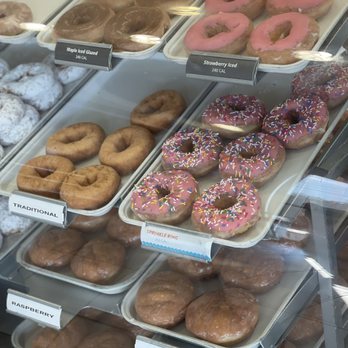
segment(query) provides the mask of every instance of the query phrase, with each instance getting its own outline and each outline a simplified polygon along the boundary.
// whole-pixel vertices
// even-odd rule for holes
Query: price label
[[[255,85],[258,66],[259,62],[259,58],[223,54],[219,54],[200,52],[193,52],[188,58],[186,69],[186,75],[189,77],[225,82],[236,82],[242,84]]]
[[[141,336],[137,336],[135,344],[135,348],[177,348],[177,347],[160,342],[155,341],[146,337]]]
[[[65,202],[60,201],[47,198],[43,197],[38,197],[29,193],[16,191],[9,197],[9,211],[12,213],[33,219],[50,224],[61,227],[65,227],[66,223],[67,207]]]
[[[81,66],[94,69],[105,70],[110,70],[112,67],[111,63],[112,55],[112,44],[92,43],[79,42],[67,40],[62,39],[57,41],[55,49],[55,63],[59,64]]]
[[[21,317],[30,319],[42,324],[58,329],[61,329],[61,318],[62,310],[61,306],[38,299],[26,294],[21,293],[15,290],[8,289],[6,304],[7,312],[17,315]]]
[[[201,261],[208,262],[212,261],[212,248],[213,242],[212,237],[208,234],[188,231],[172,226],[168,227],[152,223],[147,222],[143,224],[141,231],[141,241],[142,247],[161,252],[182,256]]]

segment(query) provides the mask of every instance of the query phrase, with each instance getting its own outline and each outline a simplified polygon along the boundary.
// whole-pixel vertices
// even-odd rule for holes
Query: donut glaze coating
[[[186,33],[184,37],[184,46],[190,51],[203,51],[227,53],[237,53],[244,49],[248,38],[252,30],[252,23],[248,17],[240,13],[219,13],[204,17],[192,25]]]
[[[196,177],[205,175],[218,165],[219,155],[222,148],[222,142],[218,134],[210,130],[195,128],[187,128],[176,133],[171,137],[166,140],[162,146],[162,165],[165,170],[176,169],[186,170]]]
[[[182,113],[186,107],[186,102],[181,94],[174,90],[160,90],[144,98],[131,112],[131,124],[144,127],[150,130],[151,132],[156,133],[168,128]]]
[[[245,290],[236,288],[227,288],[205,293],[191,302],[187,309],[185,319],[186,328],[196,336],[204,340],[217,344],[229,346],[239,342],[250,336],[255,328],[259,318],[259,306],[255,297]]]
[[[348,69],[336,63],[332,63],[330,64],[319,64],[308,66],[300,72],[295,75],[291,83],[292,95],[294,98],[314,95],[317,95],[326,102],[329,108],[333,108],[342,103],[348,98]]]
[[[113,168],[102,165],[96,165],[78,169],[69,174],[65,179],[61,187],[60,194],[61,199],[67,202],[68,206],[75,209],[96,209],[101,207],[110,201],[116,193],[120,183],[120,178],[117,172]]]
[[[99,158],[100,162],[113,168],[122,176],[129,174],[139,167],[139,166],[155,146],[155,140],[150,131],[142,127],[134,126],[119,129],[107,137],[102,144],[99,153]]]
[[[310,50],[319,38],[319,27],[317,22],[312,18],[306,15],[294,12],[290,12],[273,16],[260,23],[252,32],[247,47],[247,53],[252,56],[256,56],[260,58],[261,62],[267,64],[289,64],[297,61],[297,58],[292,54],[297,50]]]
[[[185,220],[191,213],[192,205],[197,193],[197,183],[190,173],[180,170],[171,170],[173,171],[156,172],[148,175],[139,183],[133,191],[131,197],[131,208],[136,215],[141,219],[166,223],[179,223]]]
[[[80,122],[82,123],[77,123],[64,128],[58,131],[49,137],[46,144],[46,153],[50,155],[59,155],[68,158],[73,162],[77,162],[88,159],[98,154],[101,145],[105,137],[105,132],[99,125],[89,122]]]
[[[68,159],[60,156],[46,155],[41,156],[28,160],[21,168],[17,176],[17,185],[20,190],[53,198],[59,198],[59,194],[62,183],[69,173],[74,170],[74,164]]]
[[[237,139],[229,143],[223,150],[220,155],[219,162],[219,170],[221,175],[225,178],[230,176],[248,179],[257,187],[261,186],[279,171],[285,160],[285,149],[276,137],[263,133],[252,133]]]
[[[319,97],[313,96],[308,98],[287,99],[283,104],[272,109],[268,115],[264,119],[262,128],[265,132],[277,137],[287,149],[299,149],[312,144],[320,139],[325,132],[329,118],[329,113],[325,102],[323,102]]]
[[[0,35],[11,36],[17,35],[23,32],[24,30],[20,28],[20,24],[26,22],[32,22],[33,18],[31,9],[25,3],[14,1],[0,1]]]
[[[256,131],[261,128],[263,118],[266,114],[266,107],[262,101],[253,96],[243,95],[226,95],[217,98],[216,100],[209,104],[202,114],[202,122],[225,137],[232,138],[244,135],[253,131]]]
[[[249,182],[242,179],[233,178],[223,179],[218,183],[211,186],[207,189],[198,197],[194,203],[192,211],[192,220],[194,224],[200,231],[210,233],[214,236],[227,239],[244,232],[259,221],[261,205],[259,194],[255,187]]]

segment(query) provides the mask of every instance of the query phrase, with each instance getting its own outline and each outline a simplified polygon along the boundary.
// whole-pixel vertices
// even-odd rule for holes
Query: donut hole
[[[217,23],[213,26],[207,26],[205,29],[205,33],[208,38],[211,38],[221,33],[228,32],[230,32],[230,30],[225,24],[219,23]]]
[[[87,14],[82,14],[78,16],[77,16],[73,19],[72,24],[78,26],[86,24],[91,22],[91,16]]]
[[[169,195],[170,193],[170,191],[166,188],[162,187],[158,187],[156,191],[157,191],[158,199],[164,198],[165,197]]]
[[[113,144],[114,146],[114,151],[117,152],[122,152],[126,150],[129,146],[130,144],[123,138],[120,139],[119,138],[117,142]]]
[[[132,35],[138,33],[143,33],[145,28],[147,26],[144,18],[139,17],[137,20],[134,20],[134,17],[130,22],[126,22],[123,31],[127,34]]]
[[[52,174],[55,170],[56,169],[48,168],[35,168],[35,169],[37,173],[41,178],[45,178]]]
[[[295,110],[291,110],[287,113],[286,117],[290,125],[294,125],[299,123],[300,121],[300,113]]]
[[[231,111],[235,111],[239,112],[244,111],[246,110],[246,106],[242,105],[234,104],[229,104],[229,107]]]
[[[184,153],[192,153],[194,150],[194,145],[192,140],[191,139],[187,139],[189,140],[186,140],[182,143],[180,147],[180,151]]]
[[[292,26],[291,22],[284,22],[275,27],[274,30],[269,33],[269,37],[272,42],[273,43],[274,43],[285,38],[289,36],[292,28]]]
[[[222,195],[215,200],[213,204],[216,208],[220,210],[224,210],[233,207],[237,202],[237,201],[236,197],[231,196],[227,194],[223,195]]]
[[[258,154],[256,153],[251,152],[253,151],[243,151],[239,153],[242,158],[245,159],[250,159]]]
[[[60,141],[60,142],[64,144],[68,144],[80,141],[87,135],[83,133],[76,133],[74,134],[70,134],[66,136],[61,138]]]

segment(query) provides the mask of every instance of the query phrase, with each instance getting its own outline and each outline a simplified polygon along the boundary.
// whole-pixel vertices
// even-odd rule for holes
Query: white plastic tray
[[[302,257],[296,254],[286,260],[286,268],[280,283],[265,294],[259,295],[257,297],[260,307],[260,316],[259,321],[252,335],[244,341],[238,344],[233,345],[233,347],[254,348],[258,347],[262,338],[265,337],[279,315],[284,309],[289,301],[303,281],[310,270],[310,266],[305,262]],[[185,323],[180,323],[172,329],[164,329],[144,322],[137,318],[136,312],[134,306],[137,292],[145,279],[155,272],[170,269],[166,262],[166,256],[160,255],[158,258],[146,272],[134,285],[127,293],[121,305],[121,310],[124,318],[132,324],[137,325],[147,330],[178,338],[200,346],[212,348],[222,348],[222,346],[212,343],[203,340],[195,337],[185,329]],[[211,280],[195,281],[195,285],[197,296],[205,292],[221,288],[221,284],[217,277]]]
[[[187,31],[202,15],[194,16],[185,22],[164,47],[163,52],[167,58],[181,64],[186,64],[188,57],[188,53],[185,48],[183,43],[184,37]],[[318,20],[320,31],[319,39],[312,50],[317,52],[321,45],[344,13],[348,7],[347,0],[334,0],[333,4],[329,12]],[[285,65],[267,64],[261,63],[258,67],[258,71],[281,73],[293,73],[302,70],[308,63],[309,61],[301,60],[294,63]],[[266,12],[254,21],[254,27],[266,18]],[[202,11],[204,11],[204,6],[202,6]]]
[[[214,237],[212,237],[214,243],[220,244],[232,247],[247,248],[254,245],[264,238],[271,226],[273,222],[277,217],[298,182],[303,176],[313,160],[341,117],[348,105],[348,100],[345,105],[338,107],[330,112],[330,116],[329,127],[319,143],[312,145],[300,150],[288,150],[286,153],[286,159],[283,166],[276,176],[263,186],[259,190],[262,205],[261,218],[255,225],[244,233],[234,237],[228,240]],[[192,116],[188,119],[183,128],[191,124],[199,127],[201,125],[200,120],[200,116],[207,105],[220,96],[239,93],[251,95],[254,95],[264,101],[269,111],[274,105],[282,103],[290,94],[290,84],[292,75],[267,74],[262,79],[256,87],[246,86],[241,85],[237,86],[226,83],[220,83],[212,90],[203,103],[197,108]],[[131,191],[120,205],[119,212],[120,216],[125,222],[140,226],[144,224],[132,211],[130,207]],[[221,180],[217,169],[204,177],[198,179],[199,187],[200,192],[215,183]],[[161,157],[158,157],[154,163],[147,170],[143,177],[152,172],[163,170],[161,166]],[[189,218],[177,227],[190,231],[197,231]]]
[[[29,6],[33,14],[33,18],[32,22],[38,24],[43,24],[47,22],[52,16],[64,6],[72,0],[51,0],[47,1],[37,0],[20,0]],[[19,44],[25,42],[30,36],[34,35],[34,31],[25,31],[17,35],[11,36],[0,35],[0,42],[15,44]]]

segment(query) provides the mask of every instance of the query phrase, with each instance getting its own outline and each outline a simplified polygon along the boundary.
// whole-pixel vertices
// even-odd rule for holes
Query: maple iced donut
[[[266,114],[266,108],[263,102],[254,96],[240,95],[224,95],[226,96],[218,97],[216,100],[209,104],[202,114],[202,122],[213,130],[218,132],[223,136],[229,138],[235,138],[260,129],[262,124],[263,119]]]
[[[191,26],[184,37],[184,45],[188,51],[202,51],[226,53],[234,54],[243,50],[245,46],[253,27],[252,23],[248,17],[240,13],[219,13],[204,17]]]
[[[336,63],[332,63],[330,64],[316,64],[307,67],[295,75],[291,83],[292,95],[294,97],[301,97],[313,95],[317,95],[326,102],[329,108],[333,108],[342,103],[348,98],[348,69]]]
[[[278,65],[294,63],[298,60],[293,53],[298,50],[311,50],[319,37],[319,27],[317,22],[312,18],[303,14],[294,12],[290,12],[273,16],[260,23],[253,31],[250,36],[247,46],[247,54],[253,56],[260,57],[261,63],[270,64],[278,64]]]
[[[144,177],[131,194],[131,209],[140,219],[153,221],[162,223],[177,224],[185,220],[191,214],[192,204],[197,195],[197,183],[192,175],[186,171],[178,170],[169,170],[171,171],[156,172]]]
[[[297,12],[308,15],[316,19],[326,14],[329,10],[332,5],[333,0],[305,0],[307,1],[299,0],[267,0],[266,5],[266,10],[270,15],[274,15],[282,13],[293,12]]]
[[[274,176],[281,168],[285,160],[285,149],[276,137],[263,133],[252,133],[234,140],[227,145],[220,154],[219,165],[219,169],[221,176],[225,178],[230,176],[244,178],[252,181],[255,186],[259,187]]]
[[[214,236],[221,238],[227,239],[244,232],[252,226],[256,224],[260,217],[261,201],[257,190],[252,183],[243,179],[235,178],[222,179],[219,183],[213,185],[203,192],[196,200],[193,205],[192,214],[192,220],[194,224],[200,231],[210,233]]]
[[[222,148],[222,142],[218,133],[208,130],[196,128],[188,128],[175,133],[172,137],[168,138],[162,146],[162,165],[166,170],[175,169],[188,170],[194,177],[202,176],[208,173],[218,165],[219,155]]]
[[[315,95],[307,98],[288,99],[282,104],[273,108],[268,115],[264,118],[262,130],[278,138],[287,149],[299,149],[312,144],[319,140],[325,132],[329,118],[329,113],[325,102]]]
[[[253,19],[261,15],[264,9],[266,0],[236,0],[232,1],[220,0],[205,0],[205,9],[206,13],[210,14],[222,12],[228,13],[231,12],[237,12],[242,13],[251,19]]]

